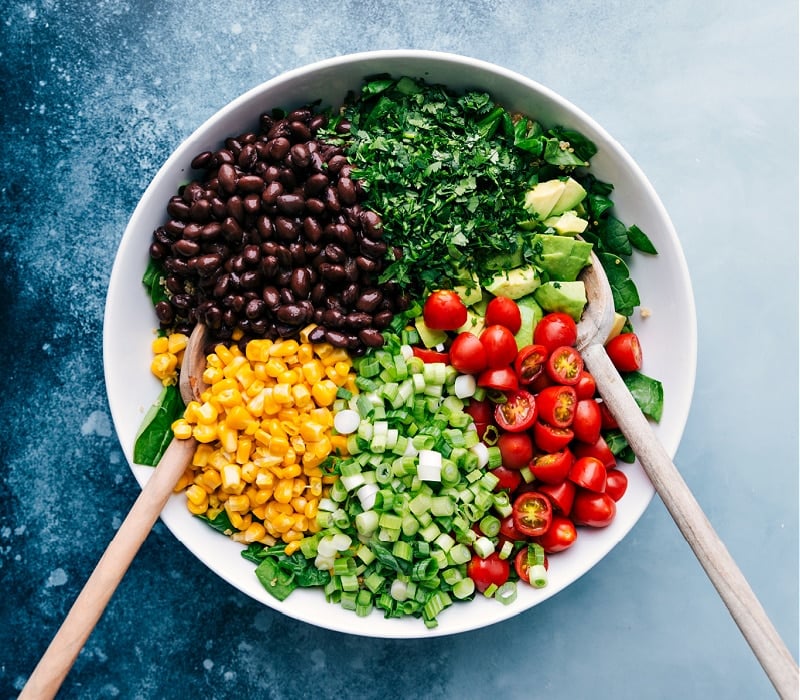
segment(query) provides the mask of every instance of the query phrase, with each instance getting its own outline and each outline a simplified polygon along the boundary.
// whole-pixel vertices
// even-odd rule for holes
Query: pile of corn
[[[304,536],[318,531],[316,518],[319,502],[334,477],[326,476],[320,466],[332,452],[346,453],[346,439],[334,434],[332,405],[341,389],[355,393],[355,376],[348,352],[326,344],[310,344],[304,331],[300,342],[290,339],[273,341],[265,339],[249,341],[243,354],[237,345],[218,345],[208,357],[203,379],[208,386],[198,401],[189,402],[183,417],[172,425],[175,436],[182,439],[193,437],[199,442],[191,465],[175,489],[186,490],[188,510],[214,519],[224,509],[235,531],[231,536],[239,542],[273,544],[280,540],[287,544],[287,553],[295,552]]]
[[[176,385],[178,377],[178,369],[181,365],[185,348],[188,343],[188,336],[180,333],[174,333],[167,336],[157,337],[152,344],[152,349],[154,356],[151,362],[151,372],[161,381],[164,386]]]

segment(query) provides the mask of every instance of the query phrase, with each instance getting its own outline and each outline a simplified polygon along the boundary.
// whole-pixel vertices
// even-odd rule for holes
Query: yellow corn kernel
[[[258,522],[252,522],[248,528],[243,532],[243,539],[245,543],[250,543],[262,540],[267,534],[266,530],[263,524]]]
[[[334,451],[338,454],[347,454],[347,436],[341,435],[333,435],[329,438],[331,445],[331,451],[334,452]]]
[[[203,444],[205,445],[198,445],[193,456],[192,465],[199,468],[205,467],[208,463],[212,453],[214,451],[211,445]]]
[[[274,455],[285,456],[289,449],[289,440],[283,435],[272,435],[268,442],[269,450]]]
[[[240,436],[237,445],[235,456],[236,462],[243,465],[248,464],[253,450],[253,442],[250,437]]]
[[[246,513],[250,508],[250,502],[248,497],[244,494],[240,494],[238,495],[231,495],[226,502],[226,510],[233,511],[240,513]]]
[[[154,354],[161,354],[169,352],[169,342],[167,336],[158,336],[152,341],[151,345],[151,349]]]
[[[244,394],[249,400],[257,396],[264,390],[265,386],[264,380],[254,377],[250,383],[245,390]]]
[[[319,498],[322,494],[323,490],[322,485],[322,481],[320,477],[309,477],[308,482],[308,492],[311,496]]]
[[[247,390],[252,383],[257,379],[254,371],[252,367],[245,358],[242,358],[242,363],[234,375],[237,381],[243,389]]]
[[[327,352],[324,356],[319,353],[317,353],[325,366],[331,366],[338,362],[343,361],[347,362],[350,358],[346,350],[342,348],[332,348],[330,352]]]
[[[295,383],[292,387],[292,396],[294,404],[300,408],[309,407],[312,403],[312,395],[307,385]]]
[[[199,443],[209,443],[214,442],[217,438],[217,429],[215,425],[198,424],[193,427],[193,436]]]
[[[279,480],[275,486],[273,494],[273,498],[279,503],[289,504],[293,496],[293,489],[294,479],[279,479]]]
[[[296,513],[292,516],[293,522],[292,529],[299,532],[305,532],[308,528],[308,519],[304,514],[300,513]]]
[[[302,342],[299,347],[297,353],[297,361],[299,364],[303,364],[313,359],[314,357],[314,348],[313,344],[306,342]]]
[[[309,419],[314,422],[329,428],[333,426],[333,413],[326,407],[318,407],[309,411]]]
[[[294,479],[301,475],[302,471],[301,465],[295,462],[294,463],[286,465],[280,469],[280,474],[279,478],[288,479]]]
[[[264,363],[264,369],[266,376],[275,379],[283,372],[287,370],[287,367],[283,360],[277,357],[271,357]]]
[[[177,365],[177,358],[175,355],[168,353],[162,353],[155,355],[151,363],[151,372],[158,378],[163,380],[169,377],[175,372]]]
[[[218,344],[214,349],[214,354],[218,359],[221,364],[215,366],[220,366],[229,365],[233,359],[234,355],[231,349],[227,347],[223,344]]]
[[[175,437],[179,439],[187,439],[192,437],[192,427],[190,423],[182,418],[173,422],[171,428]]]
[[[237,430],[246,430],[253,421],[254,420],[245,407],[241,405],[237,405],[232,407],[231,407],[227,414],[225,423],[232,429]]]
[[[307,442],[316,442],[322,439],[326,431],[326,426],[311,421],[300,424],[300,436]]]
[[[258,475],[259,469],[253,461],[245,461],[240,468],[240,472],[242,480],[250,484],[254,483]]]
[[[207,366],[203,372],[202,376],[203,380],[206,384],[210,386],[215,384],[221,381],[224,377],[220,368],[209,366]]]
[[[256,339],[248,342],[245,351],[245,356],[252,362],[266,362],[269,358],[269,350],[272,344],[272,341],[268,339]]]
[[[193,484],[186,489],[186,496],[189,501],[195,505],[200,505],[205,504],[207,507],[208,501],[208,493],[200,486],[196,484]]]
[[[304,513],[306,506],[308,502],[306,498],[302,495],[294,496],[290,502],[293,508],[296,513]],[[305,492],[305,485],[303,485],[303,489]]]
[[[236,374],[240,370],[242,366],[247,364],[247,360],[246,357],[239,355],[232,358],[230,362],[226,364],[223,370],[223,373],[226,378],[235,379]]]
[[[222,489],[226,492],[233,493],[243,490],[244,485],[241,479],[241,471],[239,465],[231,463],[227,463],[221,471],[222,484],[221,482]]]
[[[236,451],[238,443],[238,431],[234,428],[232,428],[225,423],[219,423],[217,427],[217,434],[218,438],[222,444],[222,448],[228,453],[232,454]]]
[[[217,420],[219,413],[218,409],[209,401],[205,401],[204,403],[198,404],[194,411],[195,420],[199,423],[209,425],[213,424]]]
[[[303,328],[300,332],[299,335],[301,342],[304,346],[310,346],[310,335],[313,330],[317,328],[317,324],[311,323]]]
[[[168,336],[168,352],[172,353],[177,355],[187,347],[188,341],[188,336],[181,333],[173,333]]]
[[[272,345],[269,352],[271,357],[285,357],[296,354],[299,347],[299,344],[294,339],[285,339]]]
[[[222,478],[219,471],[215,469],[205,469],[198,477],[197,484],[205,488],[210,493],[214,491],[222,485]]]
[[[304,379],[311,386],[312,386],[321,380],[324,375],[325,369],[322,363],[318,360],[313,359],[302,364],[301,368]]]
[[[278,513],[274,518],[269,521],[276,531],[282,534],[288,532],[292,527],[294,523],[294,520],[292,516],[282,513]]]
[[[334,382],[329,379],[324,379],[312,386],[311,392],[314,399],[318,406],[329,406],[334,402],[338,388]]]
[[[187,509],[194,515],[200,515],[207,514],[209,510],[207,501],[205,504],[195,504],[188,500],[187,501]]]
[[[254,482],[259,489],[272,489],[275,482],[275,477],[268,469],[259,469]]]
[[[286,452],[283,457],[282,464],[287,467],[293,465],[297,463],[297,454],[294,449],[290,446]]]
[[[182,475],[180,476],[173,489],[173,492],[177,493],[183,490],[191,485],[193,481],[194,473],[190,467],[185,469]]]
[[[300,543],[304,537],[304,531],[299,531],[295,528],[291,528],[291,529],[282,535],[281,539],[289,544],[295,542]]]
[[[303,514],[310,520],[316,518],[318,511],[319,502],[317,498],[312,498],[306,502],[305,508],[303,510]]]
[[[287,368],[276,377],[277,382],[281,384],[296,385],[300,380],[301,376],[301,372],[296,370],[293,368]]]
[[[250,498],[251,502],[254,506],[262,506],[272,499],[273,493],[273,489],[271,488],[260,488],[255,491]]]
[[[273,388],[273,398],[276,403],[283,405],[290,405],[292,402],[291,385],[287,383],[278,383]]]
[[[290,556],[300,549],[302,538],[298,539],[295,539],[287,543],[286,548],[285,546],[284,553],[288,556]]]

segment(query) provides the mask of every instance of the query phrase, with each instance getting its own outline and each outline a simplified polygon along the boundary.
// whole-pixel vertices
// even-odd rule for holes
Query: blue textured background
[[[699,324],[699,361],[695,401],[676,462],[793,652],[798,654],[798,9],[793,0],[677,0],[661,3],[620,0],[391,2],[357,1],[204,3],[98,0],[89,11],[76,1],[34,0],[0,4],[0,73],[2,77],[0,215],[3,363],[0,458],[0,697],[13,697],[21,687],[138,492],[112,428],[103,385],[101,335],[105,291],[117,243],[141,193],[172,149],[212,113],[246,89],[286,69],[342,53],[379,48],[425,48],[464,53],[512,68],[560,92],[599,120],[637,159],[663,199],[681,237],[695,287]],[[62,688],[62,698],[296,697],[523,698],[771,698],[772,688],[661,503],[656,499],[632,533],[601,563],[570,588],[527,614],[488,629],[436,640],[379,641],[329,632],[279,616],[223,583],[185,551],[160,523],[150,536]]]

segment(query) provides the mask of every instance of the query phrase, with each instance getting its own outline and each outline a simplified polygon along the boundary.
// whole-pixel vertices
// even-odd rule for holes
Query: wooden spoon
[[[578,348],[581,352],[587,369],[594,376],[598,391],[610,410],[657,492],[711,580],[779,695],[785,699],[798,700],[798,667],[743,575],[710,523],[610,360],[604,348],[614,317],[613,297],[606,275],[597,257],[593,253],[592,264],[581,273],[586,289],[588,303],[578,327]]]
[[[194,438],[183,440],[174,438],[170,444],[72,606],[67,616],[31,675],[19,696],[20,700],[53,698],[56,694],[135,556],[170,497],[178,480],[190,463],[196,446]],[[206,327],[198,323],[193,331],[184,354],[179,385],[182,398],[186,403],[198,397],[203,390],[202,373],[205,363]]]

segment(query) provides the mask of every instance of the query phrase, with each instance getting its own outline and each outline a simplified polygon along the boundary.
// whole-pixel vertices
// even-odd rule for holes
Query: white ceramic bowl
[[[320,98],[324,104],[338,106],[348,91],[358,89],[364,76],[383,72],[420,77],[457,89],[474,88],[489,91],[504,107],[530,115],[546,125],[562,125],[579,130],[599,147],[591,168],[600,179],[614,183],[617,214],[626,224],[636,224],[650,236],[660,253],[656,258],[637,254],[630,268],[650,317],[635,322],[645,350],[645,372],[663,381],[666,397],[663,419],[655,430],[669,453],[675,455],[689,411],[696,369],[696,317],[690,281],[680,243],[663,205],[642,171],[620,145],[590,117],[558,95],[530,79],[497,66],[461,56],[424,51],[381,51],[337,57],[287,72],[258,86],[227,105],[200,127],[166,160],[136,207],[121,242],[110,279],[105,316],[104,337],[105,378],[113,420],[125,454],[139,483],[144,484],[154,470],[132,464],[132,446],[145,411],[157,396],[160,386],[149,370],[155,315],[141,282],[153,230],[164,221],[166,201],[187,178],[191,158],[200,151],[216,149],[226,137],[257,127],[259,113],[274,107],[293,108]],[[517,600],[509,606],[483,599],[453,606],[440,615],[438,627],[429,631],[418,619],[386,620],[378,610],[365,619],[325,601],[320,590],[296,590],[284,603],[276,600],[256,581],[254,566],[240,556],[241,546],[220,535],[187,512],[184,495],[173,497],[162,514],[163,520],[178,540],[217,574],[244,593],[289,616],[325,628],[367,636],[394,638],[431,637],[483,627],[513,616],[553,596],[588,571],[630,531],[651,501],[654,490],[638,464],[624,466],[630,488],[619,504],[617,517],[608,528],[594,531],[583,529],[576,545],[551,560],[549,583],[543,590],[520,585]]]

